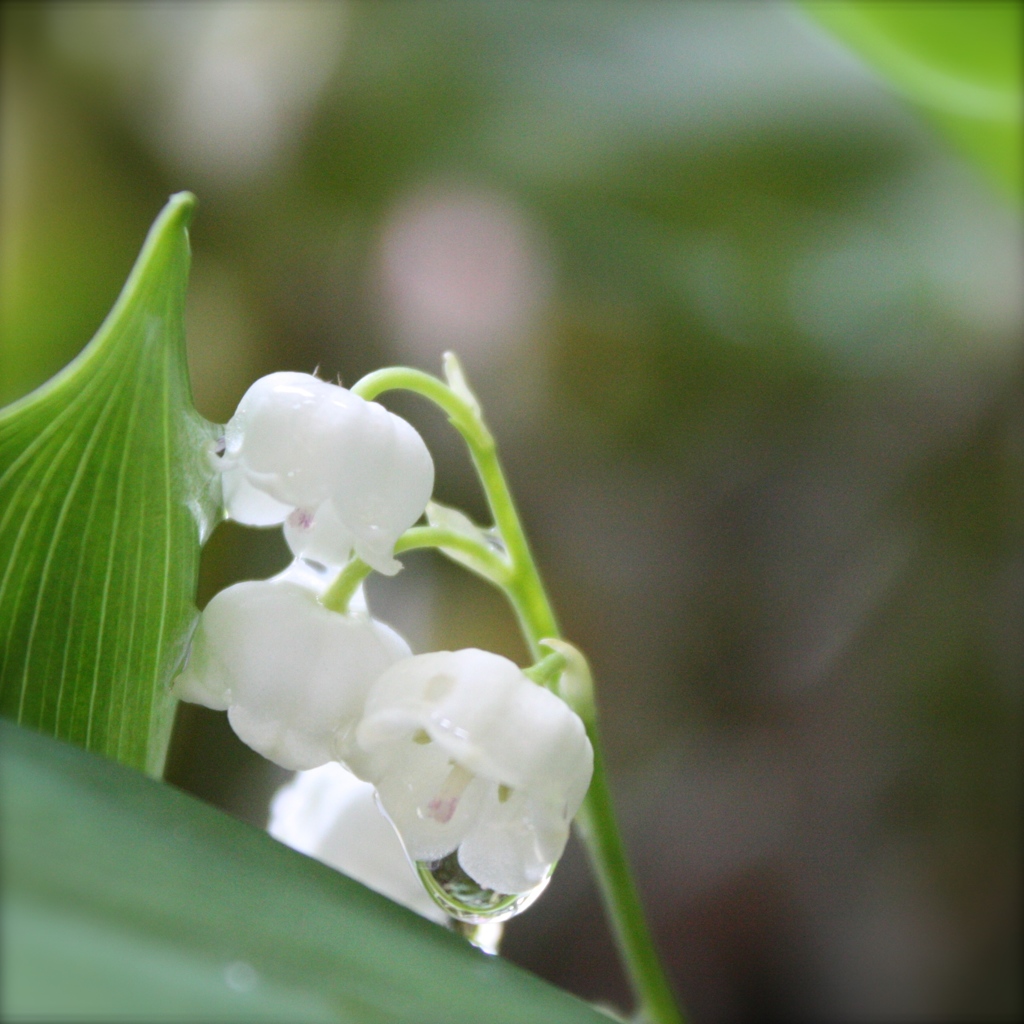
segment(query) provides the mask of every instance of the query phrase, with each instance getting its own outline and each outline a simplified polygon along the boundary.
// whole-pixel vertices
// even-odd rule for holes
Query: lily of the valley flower
[[[243,524],[263,526],[285,523],[285,536],[294,554],[332,566],[341,566],[353,552],[381,573],[392,574],[400,567],[393,557],[394,541],[421,516],[433,488],[433,461],[420,435],[405,420],[341,387],[302,373],[280,372],[261,378],[249,388],[226,428],[223,451],[215,463],[222,473],[227,514]]]
[[[361,610],[342,615],[320,605],[315,588],[302,583],[298,572],[270,580],[241,582],[218,593],[205,608],[194,635],[187,665],[172,687],[179,698],[219,710],[226,710],[233,729],[244,742],[264,756],[288,769],[310,769],[344,756],[371,684],[388,668],[412,652],[399,635]]]
[[[310,771],[300,772],[276,794],[272,802],[268,830],[276,839],[303,853],[313,857],[435,922],[444,923],[447,916],[427,894],[409,860],[395,831],[377,807],[373,786],[358,779],[338,763],[330,763]]]
[[[483,888],[506,894],[526,893],[543,883],[565,847],[571,822],[587,791],[593,768],[593,753],[582,721],[561,699],[529,680],[511,660],[481,650],[469,649],[455,652],[437,652],[404,659],[387,670],[368,691],[364,715],[346,760],[358,776],[375,783],[381,804],[393,822],[413,860],[434,863],[456,851],[461,869]]]

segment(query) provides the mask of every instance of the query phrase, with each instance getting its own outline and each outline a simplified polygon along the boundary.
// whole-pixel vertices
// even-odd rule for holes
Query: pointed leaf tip
[[[188,227],[190,223],[198,202],[197,197],[190,191],[184,190],[175,193],[170,196],[161,215],[171,214],[180,219],[183,227]]]
[[[94,338],[66,368],[34,392],[0,412],[0,712],[36,730],[58,736],[156,774],[161,770],[175,704],[168,687],[192,629],[200,539],[217,516],[217,503],[203,449],[213,430],[192,408],[185,353],[184,306],[189,264],[188,225],[196,198],[187,192],[172,196],[154,223],[118,300]]]

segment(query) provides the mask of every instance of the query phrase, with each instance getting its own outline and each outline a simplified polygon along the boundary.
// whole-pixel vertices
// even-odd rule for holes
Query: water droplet
[[[252,991],[258,986],[259,976],[256,970],[249,964],[243,961],[234,961],[226,966],[224,970],[224,979],[227,986],[235,992],[247,993]]]
[[[549,870],[542,881],[528,892],[516,894],[504,894],[482,887],[461,868],[456,851],[439,860],[430,862],[422,861],[416,862],[417,872],[428,893],[445,912],[457,920],[473,924],[510,919],[528,908],[541,894],[549,882],[553,869]]]
[[[488,955],[498,955],[500,944],[503,935],[504,925],[501,921],[490,920],[479,923],[470,923],[449,918],[449,928],[466,939],[475,947]]]
[[[507,548],[502,537],[495,527],[490,530],[484,531],[484,537],[489,546],[499,555],[505,555],[507,552]]]

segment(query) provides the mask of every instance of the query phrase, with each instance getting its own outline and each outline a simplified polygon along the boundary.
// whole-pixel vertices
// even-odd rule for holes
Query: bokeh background
[[[486,408],[567,635],[588,652],[596,673],[616,799],[658,942],[695,1021],[1020,1019],[1021,1013],[1021,708],[1024,685],[1024,385],[1019,207],[800,8],[781,3],[255,2],[7,3],[0,10],[0,401],[28,392],[72,358],[101,323],[168,193],[188,187],[199,195],[189,307],[189,353],[199,411],[223,422],[254,377],[277,369],[314,370],[345,381],[395,361],[438,372],[443,349],[457,349]],[[507,928],[505,955],[582,996],[623,1005],[629,997],[580,848],[572,844],[545,899]],[[524,658],[509,612],[484,585],[428,554],[415,554],[397,578],[372,582],[370,603],[420,651],[473,645]],[[185,705],[176,726],[170,780],[257,825],[284,776],[235,740],[222,715]],[[279,535],[221,525],[206,549],[199,603],[232,581],[273,574],[288,559]],[[389,404],[420,427],[438,461],[438,499],[485,515],[458,438],[431,408],[397,398]]]

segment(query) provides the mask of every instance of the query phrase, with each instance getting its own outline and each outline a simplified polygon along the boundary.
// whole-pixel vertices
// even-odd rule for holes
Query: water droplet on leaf
[[[256,970],[248,963],[244,961],[235,961],[224,967],[224,979],[227,987],[236,992],[245,993],[253,991],[259,983],[259,976]]]

